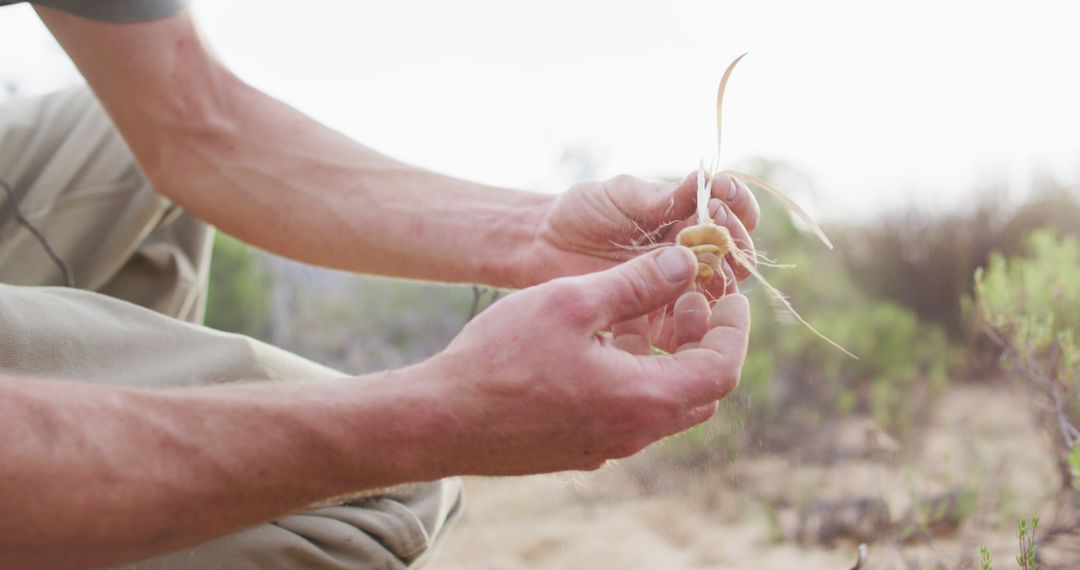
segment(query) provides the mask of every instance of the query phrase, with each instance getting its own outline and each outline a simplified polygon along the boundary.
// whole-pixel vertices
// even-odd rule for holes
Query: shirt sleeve
[[[80,16],[98,20],[114,22],[137,22],[158,19],[170,16],[184,9],[188,4],[190,0],[29,0],[34,4],[50,7]]]

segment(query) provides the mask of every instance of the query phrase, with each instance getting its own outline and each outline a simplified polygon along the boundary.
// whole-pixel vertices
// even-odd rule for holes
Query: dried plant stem
[[[712,224],[713,222],[708,211],[708,205],[711,194],[711,189],[714,177],[710,176],[706,182],[704,163],[702,159],[699,163],[697,182],[696,208],[698,224]]]
[[[774,299],[814,334],[854,359],[858,359],[855,355],[819,331],[803,318],[781,292],[770,284],[757,269],[757,261],[766,266],[778,266],[774,262],[763,255],[758,254],[754,257],[740,249],[728,230],[714,222],[708,212],[708,204],[711,197],[713,185],[719,173],[720,153],[722,141],[722,107],[727,84],[734,69],[746,52],[730,63],[723,73],[719,86],[716,99],[717,152],[707,176],[704,160],[699,160],[696,201],[697,224],[684,229],[676,236],[676,242],[690,248],[698,258],[698,272],[697,281],[702,290],[709,291],[704,286],[718,274],[724,278],[724,290],[728,289],[727,276],[719,268],[724,257],[730,257],[733,263],[743,268],[760,282]],[[833,245],[818,224],[795,202],[760,178],[734,170],[724,170],[723,173],[747,183],[757,186],[773,196],[802,220],[825,245],[832,249]]]
[[[718,89],[716,101],[716,115],[717,149],[711,178],[715,178],[716,174],[715,168],[719,168],[722,138],[722,108],[723,100],[726,90],[726,86],[731,74],[738,63],[749,53],[747,52],[739,56],[729,64],[722,76]]]
[[[769,193],[795,214],[800,220],[808,226],[811,230],[829,249],[833,249],[833,245],[819,225],[796,203],[788,197],[762,179],[758,177],[745,173],[733,170],[724,170],[723,173],[733,176],[741,180],[745,183],[752,184]]]

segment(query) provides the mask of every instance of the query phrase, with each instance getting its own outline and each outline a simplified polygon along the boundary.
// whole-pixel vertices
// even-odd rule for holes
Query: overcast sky
[[[1020,197],[1034,172],[1050,173],[1068,184],[1080,185],[1080,10],[1075,2],[988,2],[682,1],[496,0],[375,2],[366,0],[194,0],[194,11],[220,55],[245,79],[367,144],[401,159],[459,176],[502,185],[557,191],[573,176],[559,161],[566,148],[595,157],[598,175],[680,176],[712,153],[713,98],[719,76],[730,59],[749,50],[729,84],[723,164],[735,167],[752,156],[789,161],[810,176],[812,187],[786,187],[825,219],[915,204],[928,208],[955,207],[972,198],[972,189],[1005,183]],[[26,6],[0,8],[0,79],[16,81],[24,93],[36,93],[77,81],[77,76]]]

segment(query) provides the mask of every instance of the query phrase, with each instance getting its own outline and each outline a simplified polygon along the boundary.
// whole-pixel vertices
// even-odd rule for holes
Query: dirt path
[[[831,465],[794,465],[783,458],[765,456],[738,464],[725,474],[705,473],[694,475],[675,492],[648,496],[633,474],[649,456],[632,464],[617,464],[595,473],[503,479],[472,479],[467,481],[468,507],[462,521],[445,543],[431,567],[450,570],[587,569],[664,569],[744,568],[767,569],[847,569],[853,564],[855,544],[841,541],[831,548],[816,544],[800,545],[793,540],[791,519],[799,514],[778,511],[771,505],[823,498],[870,496],[884,499],[896,519],[918,498],[962,485],[974,490],[977,500],[963,523],[928,542],[903,547],[889,535],[870,545],[871,568],[973,568],[980,543],[989,546],[1004,568],[1015,553],[1013,534],[1018,518],[1048,513],[1047,498],[1054,485],[1053,467],[1016,394],[1003,387],[960,386],[952,389],[938,404],[930,428],[919,449],[905,451],[898,460],[856,459]]]
[[[497,570],[582,568],[657,569],[747,567],[746,560],[755,559],[762,568],[793,568],[806,567],[839,568],[850,562],[852,555],[823,551],[808,554],[790,545],[770,545],[764,551],[759,546],[768,540],[768,529],[753,523],[730,524],[711,519],[701,510],[668,497],[604,498],[586,492],[600,477],[590,476],[579,482],[557,477],[532,477],[514,480],[469,480],[470,506],[466,520],[444,547],[436,565],[440,568]]]

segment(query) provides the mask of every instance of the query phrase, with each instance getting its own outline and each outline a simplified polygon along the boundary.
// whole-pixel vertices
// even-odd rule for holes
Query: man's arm
[[[498,285],[524,285],[514,273],[552,196],[491,187],[443,176],[398,162],[349,139],[242,82],[213,57],[186,11],[162,20],[136,24],[116,24],[93,21],[38,6],[39,14],[82,72],[124,136],[155,189],[226,232],[276,253],[316,264],[360,272],[447,281],[478,281]]]
[[[685,248],[666,248],[606,271],[556,281],[512,295],[475,318],[444,352],[423,363],[402,370],[337,381],[237,385],[208,388],[148,391],[73,382],[0,378],[0,568],[93,567],[121,563],[188,546],[279,516],[327,497],[403,483],[465,474],[506,475],[599,467],[607,459],[631,455],[653,441],[706,420],[716,411],[717,401],[735,387],[746,349],[749,320],[747,301],[739,295],[723,298],[711,312],[702,294],[683,295],[674,319],[680,352],[653,356],[639,326],[625,326],[611,339],[595,334],[617,322],[642,323],[648,313],[675,300],[693,277],[694,257]]]
[[[126,389],[86,383],[0,377],[0,479],[0,568],[57,568],[96,567],[129,561],[191,545],[282,515],[333,495],[410,480],[432,479],[421,465],[420,447],[432,444],[415,439],[438,437],[429,422],[437,421],[438,413],[408,414],[411,409],[433,409],[433,394],[411,389],[419,370],[412,369],[341,381],[237,385],[184,390],[157,391]]]
[[[277,253],[312,263],[354,271],[452,282],[469,281],[520,288],[558,277],[602,270],[636,255],[635,246],[652,241],[672,244],[678,220],[691,220],[695,207],[693,176],[676,185],[645,181],[626,176],[576,185],[561,197],[492,187],[439,175],[390,159],[326,127],[240,81],[211,54],[186,11],[162,20],[137,24],[104,24],[39,7],[38,12],[80,69],[116,123],[156,189],[228,233]],[[747,187],[724,176],[714,184],[714,217],[747,250],[754,248],[747,231],[757,225],[758,207]],[[727,282],[719,275],[709,292],[718,297]],[[749,273],[732,263],[727,276],[742,278]]]

